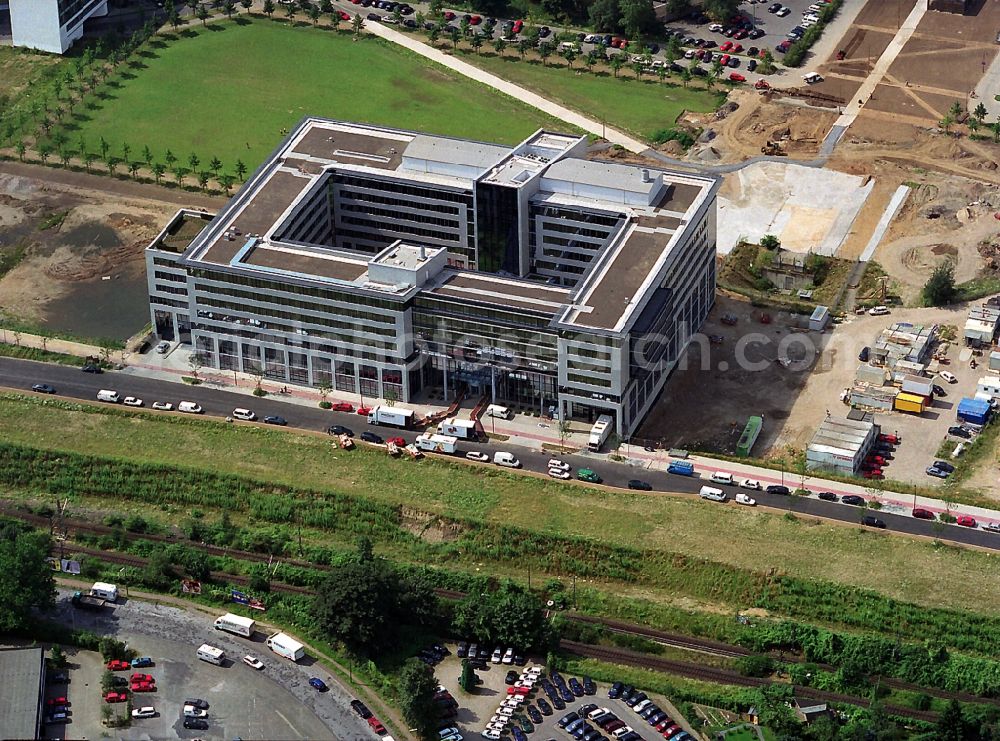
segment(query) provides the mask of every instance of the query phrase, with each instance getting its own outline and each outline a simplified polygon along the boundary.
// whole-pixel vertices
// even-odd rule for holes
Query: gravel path
[[[59,588],[56,611],[60,621],[78,628],[85,628],[101,634],[126,636],[136,634],[189,644],[191,648],[190,660],[184,656],[184,661],[194,661],[194,650],[205,641],[226,651],[227,657],[238,662],[249,652],[265,661],[267,677],[285,689],[319,718],[335,738],[341,741],[356,740],[370,741],[375,737],[364,722],[348,707],[352,697],[314,658],[308,656],[300,663],[289,662],[272,653],[263,643],[264,636],[259,629],[255,636],[258,640],[243,639],[212,628],[209,615],[166,605],[140,601],[132,598],[103,613],[93,613],[73,608],[69,603],[72,589]],[[307,684],[311,676],[319,676],[330,688],[329,692],[319,693]]]

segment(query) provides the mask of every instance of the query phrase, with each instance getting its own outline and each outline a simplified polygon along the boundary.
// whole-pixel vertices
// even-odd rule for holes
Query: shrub
[[[332,403],[328,401],[324,400],[319,402],[319,408],[327,410],[332,408]]]
[[[663,144],[669,141],[678,141],[686,150],[694,144],[695,140],[691,133],[683,129],[675,127],[668,127],[655,132],[652,137],[652,141],[656,144]]]

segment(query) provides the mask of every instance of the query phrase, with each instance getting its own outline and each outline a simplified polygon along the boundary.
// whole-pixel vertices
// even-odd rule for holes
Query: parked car
[[[972,516],[968,515],[958,515],[955,522],[956,524],[964,527],[975,528],[978,526],[977,522]]]
[[[818,498],[825,501],[838,502],[838,497],[835,493],[826,491],[818,493]]]
[[[740,480],[739,485],[741,488],[760,491],[763,488],[759,480],[751,479],[748,478]]]
[[[326,432],[330,435],[345,435],[354,438],[354,431],[343,425],[336,424],[328,427]]]
[[[369,431],[363,431],[360,436],[361,440],[374,444],[384,444],[384,439],[376,433]]]
[[[644,481],[636,479],[628,480],[628,488],[632,490],[648,491],[652,491],[652,486],[648,483]]]
[[[952,464],[942,460],[935,460],[932,465],[950,474],[954,472],[955,468]]]
[[[867,502],[863,497],[856,495],[852,495],[844,495],[841,499],[842,503],[854,506],[865,506]]]
[[[209,724],[204,718],[190,717],[185,717],[183,721],[183,726],[185,729],[206,730],[209,728]]]
[[[131,668],[131,663],[128,661],[114,659],[107,662],[107,669],[110,671],[122,671],[127,670]]]
[[[308,680],[310,686],[320,692],[326,692],[328,689],[328,687],[324,681],[317,677],[313,677]]]
[[[957,383],[957,379],[953,374],[948,371],[939,371],[938,375],[950,384]]]
[[[935,516],[933,512],[927,509],[923,508],[914,508],[912,511],[912,515],[914,518],[928,520],[934,520]]]
[[[966,428],[961,426],[953,426],[948,428],[948,434],[965,439],[970,439],[972,436],[972,432]]]
[[[862,524],[869,527],[879,528],[883,529],[886,528],[886,523],[882,520],[874,516],[868,515],[862,517]]]
[[[40,384],[36,384],[32,386],[32,391],[39,393],[52,394],[56,394],[56,390],[52,385],[45,383]]]
[[[785,495],[790,495],[790,490],[788,487],[781,485],[769,485],[766,489],[766,493]]]
[[[373,715],[364,703],[359,700],[355,699],[350,704],[352,708],[361,718],[366,720]]]
[[[476,451],[471,451],[465,454],[466,459],[477,462],[481,462],[485,463],[490,461],[489,455],[485,453]]]
[[[173,404],[168,402],[153,401],[152,408],[155,410],[169,411],[173,410]]]
[[[925,473],[930,476],[939,478],[944,479],[948,478],[949,473],[944,471],[940,469],[935,466],[930,466],[925,469]]]
[[[276,415],[266,415],[262,420],[265,424],[269,424],[279,426],[287,426],[287,421],[284,417]]]
[[[332,411],[353,413],[355,409],[353,405],[347,402],[335,402],[331,407]]]
[[[546,471],[550,477],[561,480],[568,480],[571,478],[571,474],[566,470],[558,468],[550,468]]]
[[[256,670],[262,670],[264,667],[264,665],[259,659],[252,655],[245,655],[242,660],[245,664]]]
[[[603,482],[603,480],[601,476],[592,470],[587,468],[577,470],[577,478],[582,481],[585,481],[590,483],[599,484]]]
[[[150,706],[145,706],[143,707],[133,709],[131,715],[133,719],[148,718],[155,717],[156,711],[154,707]]]
[[[735,499],[736,503],[748,506],[756,506],[756,500],[748,495],[742,492],[736,492]]]

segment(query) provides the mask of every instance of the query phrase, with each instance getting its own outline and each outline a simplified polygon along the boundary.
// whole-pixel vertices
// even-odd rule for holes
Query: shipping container
[[[908,375],[903,378],[901,387],[903,392],[919,396],[927,397],[931,397],[933,393],[933,379],[925,377],[912,375]]]
[[[900,393],[895,397],[894,408],[898,411],[919,414],[923,413],[926,407],[927,401],[925,397],[907,393]]]

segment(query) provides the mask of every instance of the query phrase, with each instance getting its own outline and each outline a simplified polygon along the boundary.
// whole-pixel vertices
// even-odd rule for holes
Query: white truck
[[[458,440],[456,437],[445,435],[424,433],[415,439],[415,445],[419,450],[440,453],[452,454],[456,452]]]
[[[217,647],[212,646],[209,644],[202,644],[197,650],[196,654],[199,659],[207,662],[221,666],[225,659],[225,654],[223,650]]]
[[[117,585],[107,583],[97,582],[92,587],[89,595],[100,598],[112,603],[117,601],[118,597]]]
[[[250,637],[254,632],[256,623],[253,619],[229,613],[215,619],[214,626],[216,630],[222,630],[245,637]]]
[[[469,440],[477,438],[476,427],[476,422],[472,420],[464,420],[454,417],[440,422],[437,428],[438,434],[452,436],[461,439]]]
[[[368,424],[405,428],[411,427],[415,414],[413,410],[395,407],[377,406],[369,411],[368,418]]]
[[[593,426],[589,437],[588,446],[591,451],[598,451],[611,434],[615,420],[609,415],[600,415]]]
[[[267,646],[275,653],[294,662],[302,659],[305,655],[304,646],[285,634],[281,633],[277,633],[268,637],[265,642]]]

